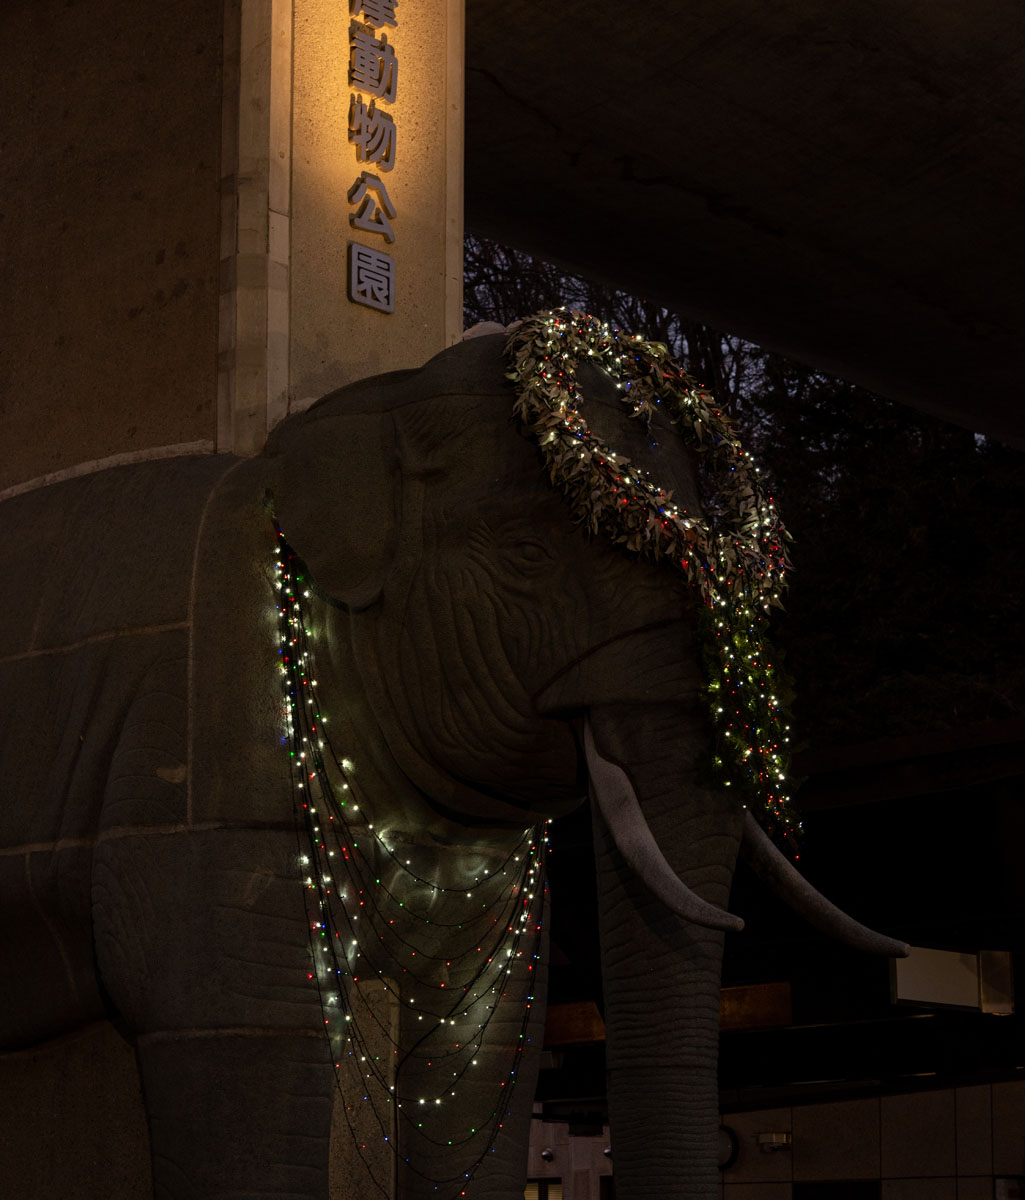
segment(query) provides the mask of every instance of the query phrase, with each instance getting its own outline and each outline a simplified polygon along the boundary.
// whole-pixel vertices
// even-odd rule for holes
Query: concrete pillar
[[[394,99],[375,96],[350,75],[353,42],[349,4],[333,0],[244,0],[228,42],[239,47],[239,59],[226,70],[222,179],[223,196],[218,447],[248,454],[260,449],[268,431],[291,408],[304,406],[340,385],[384,371],[416,366],[461,336],[463,0],[423,0],[394,6],[395,25],[362,26],[362,32],[394,53]],[[387,256],[395,263],[391,313],[349,299],[349,257],[353,244]],[[391,122],[395,162],[374,162],[369,147],[362,162],[350,133],[353,96]],[[394,212],[387,235],[351,227],[361,201],[348,195],[364,172],[381,181]],[[371,206],[381,195],[371,188]]]
[[[0,85],[0,101],[9,117],[1,170],[0,260],[5,286],[0,302],[0,497],[101,465],[199,451],[257,454],[269,430],[288,412],[343,384],[382,371],[418,365],[461,335],[463,0],[398,0],[392,25],[362,25],[364,37],[387,45],[397,67],[393,92],[377,98],[351,74],[351,6],[343,0],[176,0],[176,4],[138,6],[126,0],[12,0],[0,18],[0,31],[17,51]],[[392,312],[350,300],[349,257],[352,244],[393,261]],[[349,127],[353,95],[392,121],[394,163],[375,161],[370,146],[361,162]],[[348,197],[364,171],[382,183],[392,210],[390,235],[351,227],[361,199]]]

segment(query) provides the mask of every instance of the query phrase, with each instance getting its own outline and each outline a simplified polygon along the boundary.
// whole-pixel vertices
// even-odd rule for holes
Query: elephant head
[[[737,799],[709,784],[704,768],[708,737],[697,623],[701,595],[686,576],[631,556],[602,536],[588,536],[547,478],[534,446],[513,421],[513,391],[505,375],[502,334],[462,343],[418,370],[382,376],[337,391],[279,428],[270,445],[273,511],[315,594],[320,697],[353,758],[362,793],[377,822],[387,818],[390,836],[411,845],[507,848],[527,825],[569,812],[589,791],[599,811],[595,831],[608,1042],[609,1092],[619,1196],[715,1195],[716,1053],[723,935],[743,924],[726,909],[737,850],[747,852],[760,876],[817,924],[873,953],[900,954],[904,948],[838,912],[804,882]],[[580,370],[592,425],[636,463],[651,467],[690,511],[700,510],[694,455],[675,426],[658,414],[650,425],[631,420],[603,372]]]

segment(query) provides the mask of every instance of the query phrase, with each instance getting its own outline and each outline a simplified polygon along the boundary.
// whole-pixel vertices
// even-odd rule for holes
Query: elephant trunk
[[[605,798],[594,795],[608,784],[600,771],[592,778],[601,947],[605,995],[609,1099],[617,1191],[621,1200],[647,1200],[652,1197],[710,1200],[718,1194],[716,1159],[718,1120],[717,1060],[723,931],[678,916],[645,884],[618,848],[601,813]],[[619,766],[628,778],[646,822],[669,867],[702,904],[726,908],[743,822],[741,810],[724,806],[722,797],[700,786],[697,768],[701,723],[691,703],[592,708],[589,719],[596,756]]]

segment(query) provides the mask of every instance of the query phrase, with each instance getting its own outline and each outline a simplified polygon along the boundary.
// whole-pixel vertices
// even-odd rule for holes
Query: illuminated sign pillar
[[[463,0],[243,0],[225,40],[240,47],[237,64],[226,63],[217,450],[246,454],[258,453],[270,429],[286,415],[341,385],[384,371],[413,367],[460,338],[462,327],[462,212]]]
[[[216,450],[246,455],[260,453],[268,433],[282,418],[346,383],[386,371],[415,367],[460,338],[462,331],[463,0],[245,0],[226,6],[225,46],[238,46],[237,59],[226,54],[222,138],[221,268]],[[352,1149],[353,1133],[366,1137],[375,1178],[394,1181],[392,1156],[377,1130],[360,1126],[336,1097],[332,1137],[331,1195],[350,1195],[353,1180],[366,1180],[364,1158]],[[397,1021],[376,996],[378,1020]]]

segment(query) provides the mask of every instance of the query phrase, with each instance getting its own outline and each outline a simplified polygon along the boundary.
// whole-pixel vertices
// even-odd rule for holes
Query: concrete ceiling
[[[467,0],[467,226],[829,370],[898,400],[1025,447],[1023,280],[1025,276],[1025,14],[1014,0]]]

